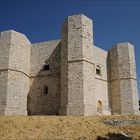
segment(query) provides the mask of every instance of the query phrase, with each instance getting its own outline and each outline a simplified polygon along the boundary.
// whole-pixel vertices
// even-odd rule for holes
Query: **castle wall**
[[[84,116],[91,116],[96,114],[97,112],[95,102],[95,94],[94,90],[95,78],[95,74],[94,72],[95,68],[94,57],[95,53],[93,47],[94,49],[93,43],[94,45],[93,40],[94,36],[93,35],[93,21],[87,17],[83,15],[81,16],[82,22],[82,28],[81,26],[82,32],[82,38],[81,36],[82,42],[82,46],[83,52],[82,50],[83,56],[83,86],[84,104]]]
[[[29,91],[29,77],[20,72],[16,72],[14,71],[8,70],[8,75],[7,92],[6,103],[5,114],[8,115],[16,114],[17,115],[27,115],[27,95]]]
[[[68,71],[68,50],[67,45],[68,47],[68,22],[67,20],[63,23],[61,32],[62,36],[61,39],[62,37],[61,42],[61,75],[60,73],[61,81],[61,89],[60,104],[59,114],[62,115],[66,115],[67,113],[68,96]]]
[[[95,66],[95,70],[94,72],[96,73],[96,69],[99,65],[101,72],[101,74],[96,74],[95,75],[95,86],[94,84],[95,92],[94,90],[95,94],[95,99],[96,105],[97,107],[99,100],[102,104],[102,106],[103,112],[101,113],[108,115],[112,112],[110,112],[109,100],[108,87],[108,83],[107,68],[107,52],[97,47],[94,47],[94,54]]]
[[[0,115],[4,115],[5,114],[6,100],[7,90],[8,76],[8,71],[6,71],[0,70],[0,80],[1,78],[0,83]]]
[[[60,40],[56,40],[54,41],[44,42],[40,43],[32,44],[31,49],[31,62],[30,81],[30,90],[28,96],[28,111],[29,115],[41,115],[45,114],[50,115],[58,115],[59,110],[60,92]],[[49,70],[45,70],[44,68],[45,64],[48,64],[49,66]],[[48,88],[48,93],[46,93],[46,88]]]
[[[5,32],[1,32],[0,35],[0,49],[1,47],[0,54],[0,69],[3,70],[8,69],[9,60],[10,46],[11,34],[10,36],[11,32],[7,31],[3,31]]]
[[[8,70],[7,72],[8,67],[9,57],[9,53],[10,49],[9,48],[10,40],[10,36],[9,34],[11,33],[7,32],[1,32],[0,35],[0,49],[1,47],[0,54],[0,114],[3,115],[5,114],[6,100],[7,91],[8,75]]]

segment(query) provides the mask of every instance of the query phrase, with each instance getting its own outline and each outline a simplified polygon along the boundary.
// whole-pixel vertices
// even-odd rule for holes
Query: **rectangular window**
[[[97,75],[101,75],[101,68],[98,64],[96,68],[96,73]]]
[[[49,70],[49,64],[45,64],[44,66],[44,70]]]
[[[100,75],[100,70],[98,69],[96,69],[96,74]]]
[[[48,94],[48,87],[45,87],[45,93],[43,94]]]

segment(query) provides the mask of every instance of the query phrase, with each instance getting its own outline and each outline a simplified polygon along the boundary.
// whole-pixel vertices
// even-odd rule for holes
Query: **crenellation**
[[[0,115],[71,115],[86,116],[119,114],[140,114],[139,110],[136,68],[134,46],[128,42],[115,44],[108,52],[94,45],[93,24],[91,19],[82,14],[68,16],[61,28],[61,39],[37,43],[32,44],[24,34],[11,30],[0,32]]]

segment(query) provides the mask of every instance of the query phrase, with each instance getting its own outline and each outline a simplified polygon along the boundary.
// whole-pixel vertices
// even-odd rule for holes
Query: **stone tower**
[[[92,24],[92,20],[81,14],[82,15],[79,15],[69,16],[65,22],[62,27],[62,31],[61,50],[61,97],[60,114],[67,115],[83,115],[87,116],[90,115],[94,115],[96,112],[95,106],[94,87],[94,72],[93,51],[93,41]]]
[[[139,105],[138,104],[138,93],[137,89],[136,70],[135,61],[134,48],[132,44],[128,43],[121,43],[119,44],[118,44],[109,50],[109,60],[108,58],[109,64],[109,75],[110,85],[111,103],[112,113],[115,114],[138,114]]]
[[[10,30],[11,31],[7,31],[1,32],[0,41],[0,80],[0,114],[6,115],[19,114],[26,115],[27,113],[27,96],[29,89],[29,80],[30,60],[30,43],[27,38],[23,34]]]

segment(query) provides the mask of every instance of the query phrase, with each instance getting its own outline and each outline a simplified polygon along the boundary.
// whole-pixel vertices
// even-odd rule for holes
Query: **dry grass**
[[[140,119],[140,116],[106,116],[86,117],[77,117],[57,116],[29,116],[31,117],[25,116],[1,116],[0,119],[0,139],[50,139],[70,140],[73,139],[83,140],[87,139],[96,140],[98,136],[102,137],[106,137],[107,134],[110,133],[118,134],[122,131],[129,134],[130,135],[135,139],[140,140],[140,125],[136,125],[118,126],[110,126],[103,123],[104,120],[109,119],[117,119],[121,120],[136,119]]]

